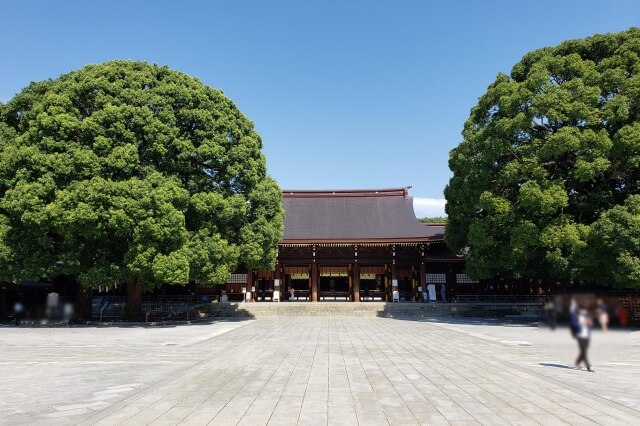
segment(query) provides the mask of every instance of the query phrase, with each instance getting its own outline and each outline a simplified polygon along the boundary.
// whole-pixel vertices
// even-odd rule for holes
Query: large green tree
[[[275,260],[275,247],[281,236],[283,213],[278,185],[268,176],[260,138],[253,125],[222,92],[202,84],[198,79],[166,68],[141,62],[115,61],[86,67],[53,80],[32,83],[0,109],[0,272],[5,280],[52,278],[61,275],[76,277],[85,288],[127,282],[131,318],[136,318],[141,293],[161,283],[185,284],[194,281],[204,285],[223,284],[239,264],[252,268],[271,268]]]
[[[567,41],[554,48],[545,48],[528,53],[513,67],[510,77],[500,73],[473,109],[463,131],[463,142],[451,152],[449,165],[454,174],[446,189],[448,224],[445,241],[456,251],[467,252],[467,271],[474,277],[504,276],[560,279],[577,278],[594,281],[604,278],[588,267],[602,254],[595,248],[595,240],[602,241],[625,229],[623,213],[638,218],[637,201],[626,201],[640,190],[640,29],[634,28],[624,32]],[[609,253],[609,265],[626,264],[629,272],[608,276],[610,282],[621,285],[640,285],[638,270],[639,246],[635,243],[620,251]]]

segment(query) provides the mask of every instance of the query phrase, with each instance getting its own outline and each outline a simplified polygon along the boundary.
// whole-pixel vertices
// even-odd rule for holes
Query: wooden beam
[[[249,294],[248,299],[248,300],[253,302],[254,300],[255,295],[252,290],[254,283],[253,270],[248,268],[247,273],[247,293]]]
[[[360,302],[360,278],[359,265],[356,261],[353,265],[352,270],[352,274],[353,296],[353,301],[356,302]]]

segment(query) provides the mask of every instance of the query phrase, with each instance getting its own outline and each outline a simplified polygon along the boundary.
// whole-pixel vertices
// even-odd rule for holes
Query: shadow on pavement
[[[539,365],[547,367],[552,367],[566,369],[574,369],[573,367],[562,364],[546,363],[539,363]]]
[[[526,317],[518,318],[517,317],[511,318],[482,318],[466,317],[462,318],[458,317],[446,317],[444,318],[417,318],[412,320],[436,323],[451,324],[481,325],[488,326],[498,326],[521,327],[530,327],[535,328],[541,326],[541,324],[538,319],[531,319]]]

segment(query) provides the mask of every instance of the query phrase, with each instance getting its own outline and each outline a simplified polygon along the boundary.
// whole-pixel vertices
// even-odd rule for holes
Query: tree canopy
[[[268,177],[260,138],[253,125],[222,92],[202,84],[199,80],[168,68],[141,62],[115,61],[90,66],[52,80],[32,83],[0,108],[0,270],[5,280],[39,279],[65,275],[78,278],[85,287],[134,281],[147,290],[161,283],[184,284],[194,281],[204,285],[224,283],[239,264],[252,268],[271,268],[275,260],[275,247],[282,234],[283,211],[280,191],[275,181]]]
[[[421,223],[430,224],[446,224],[448,219],[445,215],[444,217],[441,216],[437,217],[426,217],[420,218],[417,220]]]
[[[640,184],[640,30],[633,28],[624,32],[567,41],[555,47],[528,52],[513,68],[509,76],[500,73],[472,110],[463,130],[463,141],[450,154],[449,165],[454,174],[445,191],[449,222],[445,239],[452,249],[466,252],[468,274],[478,278],[503,276],[597,281],[619,285],[640,285],[640,241],[637,230],[640,219],[637,196]]]

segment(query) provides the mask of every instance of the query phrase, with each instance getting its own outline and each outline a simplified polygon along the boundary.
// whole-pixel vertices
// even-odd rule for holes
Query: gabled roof
[[[416,220],[412,200],[406,188],[391,188],[393,189],[353,190],[284,190],[282,196],[285,210],[284,233],[281,243],[320,243],[343,242],[353,243],[362,242],[414,242],[442,240],[442,228],[425,226]]]

